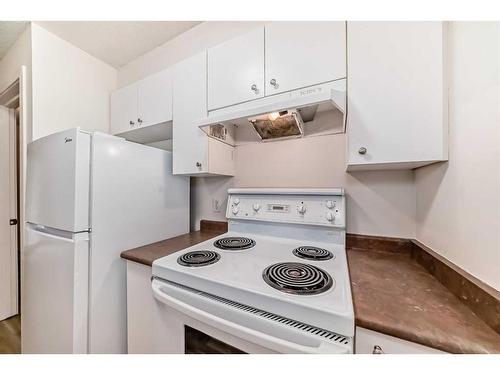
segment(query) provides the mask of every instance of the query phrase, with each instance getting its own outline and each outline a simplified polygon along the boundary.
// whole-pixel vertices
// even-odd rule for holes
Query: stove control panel
[[[342,190],[338,189],[340,194],[327,194],[331,191],[322,191],[317,188],[318,194],[309,193],[305,194],[291,189],[287,189],[285,194],[279,194],[279,192],[256,189],[230,189],[226,215],[227,219],[249,220],[290,223],[299,223],[334,227],[345,228],[345,197]]]

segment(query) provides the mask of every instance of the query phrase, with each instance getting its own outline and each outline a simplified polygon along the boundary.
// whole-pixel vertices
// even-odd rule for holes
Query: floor
[[[0,354],[20,354],[21,350],[21,328],[20,315],[17,315],[5,320],[0,321]]]

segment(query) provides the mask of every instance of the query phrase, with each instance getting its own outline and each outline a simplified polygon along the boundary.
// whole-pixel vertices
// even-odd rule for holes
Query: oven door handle
[[[322,340],[308,340],[309,344],[299,343],[273,336],[267,334],[219,317],[182,301],[164,292],[173,287],[156,279],[152,279],[152,289],[154,297],[160,302],[169,306],[186,315],[232,335],[278,352],[285,353],[317,353],[340,354],[346,354],[350,352],[348,348]],[[183,291],[183,293],[192,293]]]

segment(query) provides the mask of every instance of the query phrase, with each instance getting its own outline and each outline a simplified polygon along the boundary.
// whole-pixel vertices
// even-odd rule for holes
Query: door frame
[[[31,132],[27,133],[30,128],[29,105],[28,84],[29,86],[27,67],[23,65],[20,69],[18,77],[4,87],[0,87],[0,97],[11,89],[15,90],[15,86],[18,85],[19,114],[19,125],[17,130],[15,122],[13,125],[14,129],[10,128],[10,148],[15,157],[15,163],[11,163],[10,167],[11,173],[11,193],[18,198],[10,206],[11,214],[11,218],[17,218],[17,231],[14,232],[14,242],[16,246],[11,247],[11,254],[10,258],[11,270],[11,304],[10,309],[13,316],[20,312],[22,263],[22,257],[24,242],[25,218],[26,166],[27,154],[27,145]]]
[[[2,172],[2,185],[7,184],[6,189],[2,195],[2,236],[1,243],[2,241],[1,258],[1,283],[0,288],[1,292],[0,321],[17,314],[18,310],[18,287],[17,289],[18,272],[17,259],[19,236],[17,223],[9,225],[8,220],[18,219],[18,212],[17,173],[17,149],[16,145],[17,141],[17,125],[16,110],[18,103],[18,86],[16,83],[15,87],[9,88],[7,92],[0,93],[0,103],[2,115],[1,127],[2,141],[1,140],[3,150],[1,154]]]

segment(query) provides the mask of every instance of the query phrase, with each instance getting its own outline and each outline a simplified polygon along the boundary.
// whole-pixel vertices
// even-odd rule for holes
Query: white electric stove
[[[354,316],[345,248],[345,197],[342,189],[230,189],[226,216],[229,222],[229,232],[153,262],[152,290],[157,302],[155,340],[156,351],[172,353],[198,352],[235,352],[328,353],[353,353]]]

